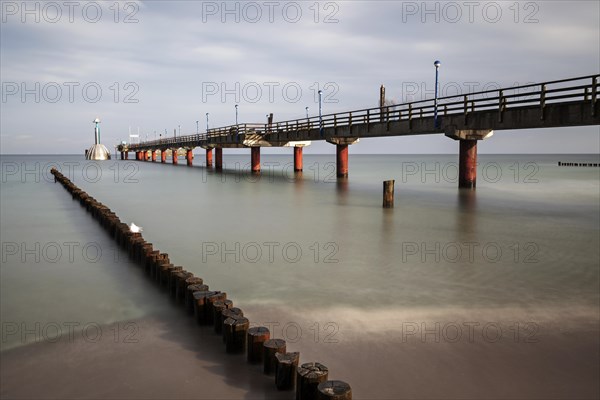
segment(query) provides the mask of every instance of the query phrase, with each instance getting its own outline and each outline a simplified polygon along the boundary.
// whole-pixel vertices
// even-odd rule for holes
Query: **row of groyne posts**
[[[296,390],[296,400],[326,399],[347,400],[353,398],[350,384],[337,380],[328,380],[329,371],[325,365],[317,362],[310,362],[299,365],[300,352],[287,352],[286,340],[271,338],[269,329],[262,326],[252,327],[240,308],[235,307],[225,292],[210,290],[208,285],[199,277],[170,262],[169,255],[153,248],[152,244],[144,240],[140,232],[134,232],[108,207],[98,201],[74,184],[54,167],[51,171],[56,182],[60,182],[69,193],[87,209],[123,250],[127,251],[131,259],[143,268],[147,275],[178,304],[185,308],[188,314],[193,316],[200,325],[213,326],[215,334],[222,336],[226,352],[232,354],[246,353],[248,364],[262,364],[264,373],[274,377],[277,390]]]

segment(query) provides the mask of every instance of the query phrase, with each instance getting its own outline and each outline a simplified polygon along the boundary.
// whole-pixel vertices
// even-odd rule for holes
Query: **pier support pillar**
[[[135,152],[136,156],[136,161],[139,161],[141,158],[140,152],[138,151]]]
[[[178,149],[174,148],[176,149],[172,149],[172,164],[177,164],[178,162],[178,155],[177,153]]]
[[[336,162],[337,178],[346,178],[348,175],[348,146],[359,142],[359,138],[339,137],[334,137],[326,140],[330,143],[336,145]]]
[[[303,170],[303,147],[296,146],[295,148],[294,146],[294,170],[295,172],[299,172]]]
[[[150,156],[149,151],[145,151],[143,152],[144,156],[144,161],[148,161],[150,160]]]
[[[476,185],[477,163],[477,140],[460,140],[459,161],[459,188],[475,189]]]
[[[188,149],[186,152],[186,160],[187,166],[192,166],[193,164],[193,154],[192,149]]]
[[[254,173],[259,173],[261,168],[260,165],[260,147],[251,147],[251,171]]]
[[[161,149],[161,163],[166,163],[166,149]]]
[[[212,168],[213,160],[213,155],[212,148],[207,148],[206,151],[206,167],[208,168]]]
[[[129,151],[126,151],[125,154],[125,160],[126,160],[130,159],[128,157]]]
[[[123,160],[124,160],[124,153],[122,150],[120,153],[120,159]]]
[[[445,135],[455,140],[459,140],[459,180],[458,184],[459,188],[476,189],[477,161],[477,141],[486,139],[493,135],[493,130],[460,130],[453,127],[447,127]]]
[[[348,144],[336,144],[337,168],[337,177],[348,177]]]
[[[152,150],[151,153],[151,158],[152,162],[156,162],[156,150]]]
[[[223,148],[219,147],[216,147],[215,150],[215,166],[216,170],[222,170],[222,160]]]

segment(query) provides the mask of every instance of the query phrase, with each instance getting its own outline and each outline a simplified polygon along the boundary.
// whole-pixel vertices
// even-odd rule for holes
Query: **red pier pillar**
[[[303,170],[303,147],[297,146],[295,147],[294,148],[294,170],[295,172],[299,172]]]
[[[348,177],[348,144],[336,144],[337,162],[337,177]]]
[[[216,163],[215,166],[216,170],[222,170],[222,157],[223,149],[220,147],[216,147],[215,150],[215,159]]]
[[[187,166],[192,166],[193,164],[193,154],[191,149],[188,149],[186,152],[186,160]]]
[[[166,149],[161,149],[161,163],[166,163]]]
[[[177,164],[178,162],[177,153],[178,149],[172,149],[172,164]]]
[[[152,162],[156,162],[156,150],[152,150],[151,153],[151,158]]]
[[[460,140],[459,161],[459,188],[475,189],[476,185],[477,149],[477,140]]]
[[[149,155],[148,151],[144,151],[143,153],[144,157],[143,156],[144,160],[144,161],[148,161],[150,159],[150,155]]]
[[[213,157],[212,148],[208,148],[207,150],[206,148],[206,167],[208,168],[212,168],[213,161]]]
[[[251,147],[251,172],[256,173],[260,172],[260,147]]]
[[[128,157],[129,151],[126,151],[125,154],[125,160],[128,160]]]

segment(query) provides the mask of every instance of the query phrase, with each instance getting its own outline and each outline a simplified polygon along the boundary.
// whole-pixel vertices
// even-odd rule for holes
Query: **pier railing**
[[[439,118],[449,115],[463,114],[466,118],[470,114],[480,111],[497,110],[499,120],[501,123],[505,110],[514,108],[539,107],[540,119],[544,120],[546,105],[554,103],[579,102],[589,102],[591,115],[595,117],[598,94],[598,83],[600,74],[524,85],[442,97],[437,99],[430,99],[392,105],[355,110],[269,123],[244,123],[209,129],[205,133],[168,138],[129,145],[130,150],[155,147],[186,146],[192,147],[211,143],[216,138],[224,136],[257,135],[267,135],[273,133],[279,133],[309,131],[315,129],[335,128],[360,124],[387,123],[395,121],[412,121],[417,119],[432,118],[436,111]]]

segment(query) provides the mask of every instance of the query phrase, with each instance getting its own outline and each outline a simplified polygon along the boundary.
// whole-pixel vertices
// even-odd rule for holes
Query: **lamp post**
[[[438,85],[439,67],[441,66],[441,62],[437,59],[434,63],[436,73],[435,74],[435,89],[434,110],[434,128],[438,128],[438,96]]]
[[[181,125],[178,125],[178,133],[180,137],[181,135]]]
[[[309,116],[309,108],[307,105],[305,108],[306,113],[306,117],[308,120]]]
[[[208,134],[209,126],[209,114],[207,111],[206,116],[206,130]]]
[[[235,109],[236,127],[236,141],[237,141],[239,137],[239,133],[238,116],[238,104],[235,105]]]
[[[319,109],[319,121],[320,135],[322,138],[323,134],[323,130],[322,113],[322,90],[320,90],[318,91]]]
[[[101,119],[97,118],[92,122],[95,124],[95,144],[100,144],[100,127],[99,129],[100,120]]]
[[[199,133],[199,122],[200,121],[196,120],[197,132],[197,136]]]

